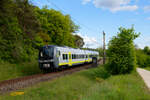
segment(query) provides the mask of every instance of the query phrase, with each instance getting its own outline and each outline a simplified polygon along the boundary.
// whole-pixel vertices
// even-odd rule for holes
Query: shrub
[[[102,66],[100,67],[96,70],[94,71],[93,75],[95,78],[99,78],[106,79],[112,75],[105,69],[105,66]]]
[[[112,40],[109,41],[108,49],[107,53],[109,54],[107,54],[109,57],[109,62],[107,68],[108,72],[109,70],[111,74],[124,74],[129,73],[134,70],[134,68],[136,64],[135,50],[133,40],[137,38],[140,35],[134,32],[134,28],[133,27],[129,29],[126,29],[121,27],[120,26],[118,35],[113,37]]]
[[[150,56],[145,53],[143,52],[145,51],[140,50],[136,50],[137,66],[138,64],[138,66],[144,68],[148,66],[150,66]]]
[[[143,50],[144,53],[148,55],[150,55],[150,48],[147,46],[145,46]]]

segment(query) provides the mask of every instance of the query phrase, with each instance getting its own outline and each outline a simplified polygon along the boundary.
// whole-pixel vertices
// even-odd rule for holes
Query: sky
[[[80,28],[78,32],[73,34],[77,34],[79,35],[83,38],[85,43],[84,47],[94,48],[101,47],[102,47],[103,43],[102,41],[103,37],[102,31],[103,33],[103,30],[106,34],[106,45],[112,37],[117,35],[119,26],[120,27],[131,28],[133,24],[135,29],[136,33],[140,32],[141,34],[139,38],[138,38],[134,41],[136,45],[140,48],[144,48],[146,46],[150,46],[150,0],[31,0],[32,4],[40,7],[41,8],[46,5],[47,5],[50,10],[52,8],[61,11],[64,15],[69,14],[74,22],[78,25],[80,26]]]

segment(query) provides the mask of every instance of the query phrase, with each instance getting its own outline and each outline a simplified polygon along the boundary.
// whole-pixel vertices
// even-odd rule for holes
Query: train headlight
[[[41,51],[40,56],[43,57],[43,53]]]
[[[47,64],[48,67],[50,67],[50,64]]]
[[[50,64],[43,64],[43,67],[49,68],[50,66]]]

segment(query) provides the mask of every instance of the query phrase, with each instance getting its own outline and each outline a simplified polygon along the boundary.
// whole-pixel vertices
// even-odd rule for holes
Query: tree
[[[103,57],[103,52],[104,52],[102,47],[101,47],[97,48],[97,49],[99,53],[99,56],[102,57]]]
[[[136,55],[137,65],[140,67],[144,68],[150,66],[150,56],[145,53],[142,49],[136,49]]]
[[[44,33],[48,34],[51,40],[52,41],[48,44],[60,45],[63,46],[63,45],[67,46],[74,47],[76,46],[74,40],[75,42],[75,38],[72,33],[76,32],[78,30],[78,26],[74,24],[69,15],[64,15],[60,12],[53,9],[50,9],[50,10],[46,8],[41,9],[37,8],[34,10],[36,11],[36,15],[40,23],[42,29],[42,33]]]
[[[32,60],[32,59],[37,57],[37,49],[42,46],[46,44],[63,45],[69,46],[72,47],[76,47],[76,46],[75,42],[76,38],[72,33],[74,33],[79,30],[77,29],[80,28],[76,25],[74,23],[71,19],[69,15],[64,15],[59,11],[58,11],[51,9],[52,10],[45,8],[41,9],[29,3],[29,0],[0,0],[0,60],[2,60],[12,62],[19,62]]]
[[[75,39],[75,43],[76,47],[81,48],[83,47],[85,43],[84,42],[83,38],[78,35],[74,35]]]
[[[12,61],[14,59],[18,59],[17,53],[18,54],[22,53],[21,52],[17,52],[16,49],[18,47],[18,43],[21,43],[22,38],[21,34],[22,32],[19,26],[17,18],[14,13],[15,5],[11,0],[1,0],[0,2],[1,6],[0,13],[0,42],[1,40],[0,45],[0,53],[1,59],[6,60],[10,60]],[[21,42],[18,42],[19,41]]]
[[[150,50],[148,46],[145,46],[143,50],[145,54],[150,55]]]
[[[33,39],[34,39],[34,38],[39,31],[41,30],[39,21],[37,19],[35,13],[35,7],[28,3],[30,2],[27,0],[16,0],[16,4],[15,15],[16,15],[21,28],[23,32],[24,39],[28,38]]]
[[[29,4],[28,0],[1,0],[0,3],[0,42],[0,58],[3,60],[13,62],[25,61],[25,59],[30,59],[34,52],[33,53],[34,48],[32,47],[33,41],[32,41],[35,37],[37,33],[38,26],[38,23],[35,23],[39,20],[36,20],[34,12],[32,11],[34,7],[30,4]]]
[[[135,33],[135,31],[133,27],[129,29],[126,29],[121,27],[119,28],[119,32],[116,37],[115,35],[109,42],[108,49],[109,62],[107,68],[107,70],[111,72],[113,74],[124,74],[129,73],[134,70],[134,69],[136,65],[136,61],[135,50],[133,41],[138,37],[140,33]]]

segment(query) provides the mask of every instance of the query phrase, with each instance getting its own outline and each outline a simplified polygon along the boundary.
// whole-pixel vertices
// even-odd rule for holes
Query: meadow
[[[104,66],[99,66],[99,67],[82,71],[56,79],[52,81],[44,82],[25,89],[19,90],[18,91],[18,92],[22,92],[22,94],[15,95],[11,95],[14,93],[9,93],[0,96],[0,100],[150,100],[150,93],[148,89],[145,85],[143,81],[136,71],[131,73],[132,74],[121,75],[117,75],[113,76],[107,73],[103,67]]]

